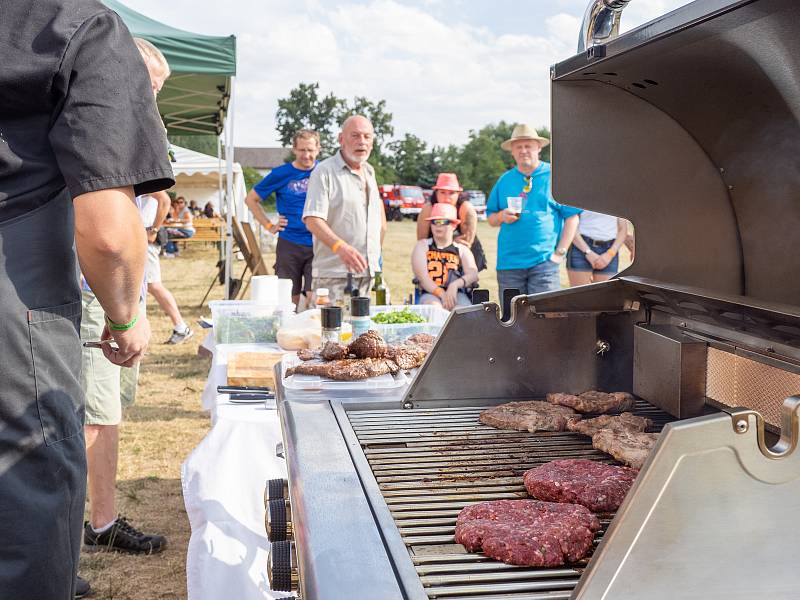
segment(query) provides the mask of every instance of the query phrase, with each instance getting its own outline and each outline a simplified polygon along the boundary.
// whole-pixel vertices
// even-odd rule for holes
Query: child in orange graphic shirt
[[[450,311],[457,306],[467,306],[472,303],[466,292],[478,281],[478,271],[473,254],[467,246],[453,241],[453,232],[460,222],[455,207],[449,204],[437,203],[432,208],[431,215],[425,220],[430,221],[432,237],[426,240],[419,240],[412,251],[412,268],[423,292],[420,300],[420,304],[438,304]]]

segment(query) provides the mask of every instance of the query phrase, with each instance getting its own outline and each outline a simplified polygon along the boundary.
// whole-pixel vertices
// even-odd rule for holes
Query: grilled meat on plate
[[[591,390],[576,396],[563,393],[555,393],[547,394],[546,400],[553,404],[567,406],[581,413],[595,413],[618,412],[634,409],[635,399],[631,394],[624,392],[618,392],[608,393]]]
[[[479,420],[489,426],[501,429],[509,429],[532,432],[541,431],[565,431],[568,421],[572,419],[578,420],[581,418],[570,408],[539,401],[522,401],[508,403],[487,409],[480,413]]]
[[[343,344],[331,341],[327,341],[320,352],[321,359],[328,361],[343,359],[347,357],[348,353],[348,347]]]
[[[387,348],[387,344],[378,332],[373,330],[369,330],[357,338],[350,344],[348,349],[350,354],[352,354],[357,358],[365,359],[368,358],[381,358],[386,356]]]
[[[386,357],[391,360],[397,363],[400,368],[406,370],[418,367],[423,363],[427,355],[427,351],[423,348],[414,344],[405,344],[401,345],[388,345]]]
[[[400,369],[396,363],[387,359],[342,359],[330,361],[306,361],[286,370],[286,376],[303,374],[323,377],[335,380],[348,381],[360,380],[383,375],[388,373],[393,374],[397,373]]]

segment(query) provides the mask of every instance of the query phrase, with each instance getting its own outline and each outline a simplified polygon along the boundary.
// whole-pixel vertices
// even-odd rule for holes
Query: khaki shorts
[[[82,348],[82,358],[81,383],[86,399],[86,425],[117,425],[121,422],[122,408],[134,405],[138,378],[138,365],[132,368],[121,368],[107,360],[100,349]],[[82,341],[99,340],[105,325],[103,308],[92,292],[82,291],[82,315],[80,336]]]
[[[147,253],[147,258],[145,268],[145,281],[147,284],[161,282],[161,275],[159,254],[160,254],[161,247],[155,244],[148,244]]]

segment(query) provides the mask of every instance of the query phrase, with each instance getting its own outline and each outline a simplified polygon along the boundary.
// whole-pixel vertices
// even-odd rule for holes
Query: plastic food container
[[[284,376],[282,381],[285,395],[287,400],[319,400],[330,397],[372,397],[381,398],[385,397],[402,396],[409,381],[403,370],[394,375],[387,374],[367,379],[352,381],[339,381],[311,375],[292,375],[288,377]],[[282,375],[286,373],[287,369],[302,362],[295,353],[284,355],[282,362]]]
[[[276,343],[277,331],[294,310],[294,306],[273,306],[263,305],[250,301],[213,301],[209,303],[212,313],[215,340],[216,344],[249,344]]]
[[[386,342],[391,344],[400,343],[410,336],[419,333],[425,333],[437,336],[450,314],[448,311],[438,306],[430,305],[409,305],[407,306],[375,306],[370,309],[371,316],[384,312],[397,311],[407,309],[424,317],[427,322],[419,323],[380,324],[372,321],[369,328],[375,330],[382,335]]]

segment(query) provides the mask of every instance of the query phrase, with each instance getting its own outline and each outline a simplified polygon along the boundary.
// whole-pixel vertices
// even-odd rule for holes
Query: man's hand
[[[125,331],[111,331],[106,324],[100,340],[113,339],[117,342],[118,349],[112,349],[109,344],[103,344],[102,350],[105,357],[111,362],[122,367],[132,367],[143,358],[148,346],[151,332],[149,322],[145,314],[141,314],[134,327]]]
[[[158,230],[152,228],[148,228],[147,231],[147,239],[149,244],[155,243],[157,238]]]
[[[459,288],[454,281],[447,288],[444,294],[441,298],[443,308],[447,310],[451,310],[456,307],[457,301],[457,296]]]
[[[513,211],[509,208],[504,208],[500,213],[500,219],[502,223],[511,224],[516,223],[519,219],[519,214]]]
[[[340,259],[351,273],[360,273],[367,269],[368,263],[361,253],[353,247],[346,243],[342,243],[336,253]]]
[[[560,255],[554,252],[555,253],[552,253],[549,260],[554,263],[557,264],[561,264],[563,261],[565,257],[564,255]]]
[[[285,229],[288,223],[287,218],[280,214],[277,223],[272,223],[269,228],[269,233],[276,234]]]

